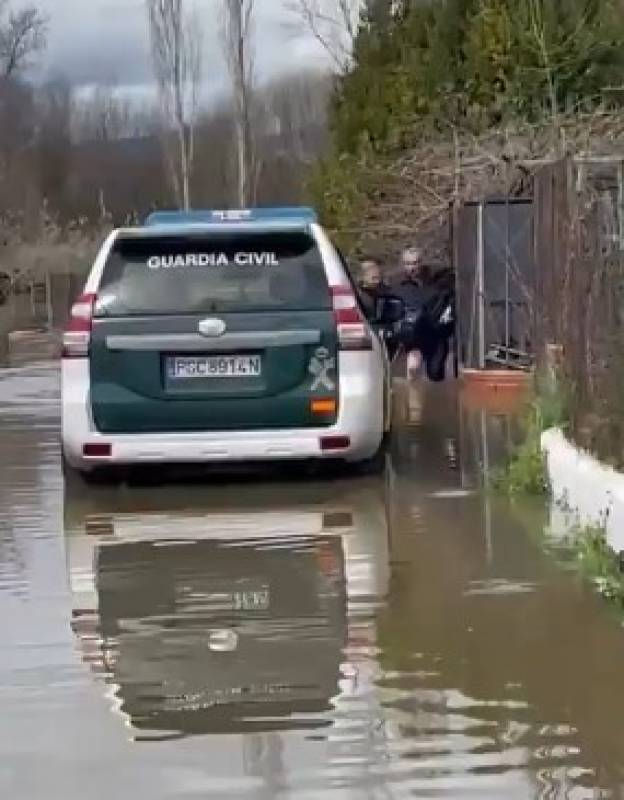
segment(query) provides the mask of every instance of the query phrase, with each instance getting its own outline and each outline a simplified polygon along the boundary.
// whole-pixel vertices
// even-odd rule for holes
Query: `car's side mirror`
[[[382,296],[377,298],[375,312],[376,321],[381,324],[393,324],[403,319],[405,312],[405,304],[401,298],[394,296]]]

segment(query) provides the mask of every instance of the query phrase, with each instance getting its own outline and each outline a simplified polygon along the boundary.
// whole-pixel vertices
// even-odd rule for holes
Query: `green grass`
[[[532,403],[525,422],[526,426],[522,443],[512,452],[506,465],[500,473],[495,477],[494,484],[498,491],[511,495],[525,494],[530,495],[544,495],[548,493],[549,488],[545,458],[541,448],[541,436],[542,428],[540,418],[535,405]]]
[[[543,432],[554,427],[567,427],[568,394],[562,381],[536,376],[533,398],[527,407],[524,418],[524,434],[522,443],[511,453],[507,464],[500,474],[495,477],[494,485],[500,491],[510,495],[518,495],[522,494],[538,496],[548,495],[550,489],[547,472],[546,460],[541,447],[541,437]]]
[[[590,526],[576,530],[572,536],[572,545],[576,553],[580,570],[592,583],[601,595],[616,605],[620,610],[624,610],[624,576],[620,556],[612,550],[607,541],[606,530],[600,526]]]

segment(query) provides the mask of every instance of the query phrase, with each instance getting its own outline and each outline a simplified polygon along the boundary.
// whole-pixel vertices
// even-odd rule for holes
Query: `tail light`
[[[85,293],[79,297],[72,307],[69,321],[63,335],[62,358],[80,358],[88,356],[91,335],[94,303],[96,298],[94,294]]]
[[[83,454],[85,457],[102,458],[109,458],[112,454],[112,446],[108,443],[85,443],[83,446]]]
[[[334,313],[337,326],[339,348],[343,350],[372,350],[371,332],[365,318],[360,309],[354,291],[350,286],[333,286],[331,289]]]
[[[349,436],[339,435],[335,435],[331,436],[325,436],[320,438],[320,447],[323,452],[332,451],[345,450],[349,448],[351,444],[351,440]]]

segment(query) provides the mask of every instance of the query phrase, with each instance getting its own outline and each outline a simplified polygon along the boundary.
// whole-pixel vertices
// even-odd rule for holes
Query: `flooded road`
[[[58,372],[33,333],[0,376],[0,651],[0,798],[86,800],[94,798],[405,798],[595,798],[624,796],[624,634],[619,621],[554,551],[547,555],[540,541],[547,511],[478,493],[475,463],[497,458],[487,441],[506,435],[504,419],[459,419],[451,392],[411,393],[385,477],[331,481],[291,479],[89,489],[62,481],[58,448]]]

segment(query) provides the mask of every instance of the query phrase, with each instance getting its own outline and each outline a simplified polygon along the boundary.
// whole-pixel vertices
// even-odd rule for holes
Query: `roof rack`
[[[309,225],[318,222],[317,215],[313,208],[291,206],[293,207],[264,207],[245,209],[215,210],[165,211],[154,211],[145,219],[144,226],[179,225],[210,225],[229,224],[243,222],[277,223],[281,222],[298,223],[302,225]]]

